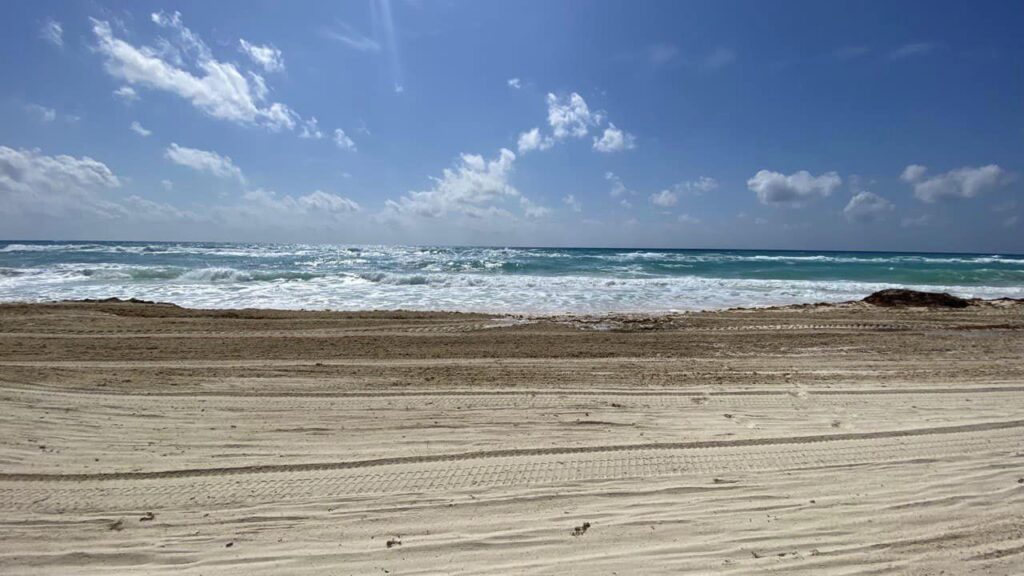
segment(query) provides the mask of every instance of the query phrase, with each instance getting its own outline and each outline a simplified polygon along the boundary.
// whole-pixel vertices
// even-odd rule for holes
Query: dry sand
[[[525,319],[459,314],[382,313],[206,312],[143,304],[0,305],[0,573],[7,574],[766,574],[1023,574],[1024,570],[1024,303],[983,304],[956,311],[880,309],[861,304],[643,317]]]

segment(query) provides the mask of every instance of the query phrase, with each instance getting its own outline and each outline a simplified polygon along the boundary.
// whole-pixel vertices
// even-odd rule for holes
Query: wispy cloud
[[[57,116],[56,110],[37,104],[31,103],[25,105],[25,109],[30,113],[37,116],[43,122],[53,122]]]
[[[927,55],[934,51],[936,47],[936,44],[925,42],[918,42],[905,44],[895,49],[889,53],[890,59],[897,60],[901,60],[913,57]]]
[[[832,53],[835,58],[839,60],[853,60],[867,55],[870,51],[869,47],[862,45],[848,45],[837,49]]]
[[[145,128],[137,121],[133,121],[130,125],[130,129],[137,134],[143,137],[147,137],[151,135],[152,131]]]
[[[734,63],[737,57],[735,51],[723,47],[719,47],[710,53],[703,61],[704,66],[710,69],[718,69]]]
[[[178,165],[184,166],[196,171],[208,173],[223,179],[236,179],[244,184],[245,180],[242,170],[235,165],[230,157],[221,155],[215,152],[185,147],[172,143],[165,151],[166,158]]]
[[[343,22],[339,22],[333,27],[321,29],[323,36],[339,42],[348,47],[359,51],[372,52],[379,52],[382,48],[379,42],[369,37],[362,34],[349,25]]]
[[[239,39],[240,50],[251,58],[253,62],[262,68],[265,72],[279,72],[284,71],[285,67],[283,57],[281,50],[272,45],[257,45],[249,43],[244,39]]]
[[[42,25],[39,32],[40,36],[42,39],[59,48],[62,48],[64,44],[62,24],[52,19],[47,19]]]

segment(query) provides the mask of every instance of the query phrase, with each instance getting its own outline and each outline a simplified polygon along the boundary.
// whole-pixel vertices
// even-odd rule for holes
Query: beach
[[[739,574],[1019,574],[1024,560],[1024,302],[976,302],[963,309],[883,308],[859,302],[667,314],[501,315],[436,312],[313,312],[273,310],[193,310],[172,305],[118,301],[0,305],[0,572],[7,574],[615,574],[704,573]]]

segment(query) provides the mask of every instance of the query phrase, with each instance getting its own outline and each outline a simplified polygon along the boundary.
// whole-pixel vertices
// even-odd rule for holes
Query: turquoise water
[[[39,301],[82,298],[133,297],[207,308],[267,307],[297,309],[402,309],[540,313],[654,312],[857,299],[884,287],[902,286],[979,297],[1024,297],[1024,255],[717,250],[668,250],[358,246],[124,242],[0,242],[0,301]]]

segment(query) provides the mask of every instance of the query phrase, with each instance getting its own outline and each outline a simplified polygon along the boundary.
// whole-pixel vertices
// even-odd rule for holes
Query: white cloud
[[[230,157],[220,155],[215,152],[183,147],[173,143],[165,151],[166,158],[179,165],[187,167],[200,172],[205,172],[224,179],[236,179],[244,184],[245,180],[242,170],[235,166]]]
[[[705,67],[713,69],[721,68],[733,63],[736,59],[736,55],[734,51],[730,49],[720,47],[715,50],[704,59],[704,63]]]
[[[273,213],[295,213],[329,215],[342,215],[358,212],[362,209],[359,204],[352,200],[338,195],[317,190],[307,195],[295,197],[290,195],[280,196],[271,191],[255,190],[246,192],[243,196],[245,200],[269,209]]]
[[[633,208],[633,204],[628,200],[624,198],[622,199],[621,199],[619,203],[622,207],[626,209],[630,209]]]
[[[535,204],[524,196],[520,196],[519,199],[520,205],[524,213],[527,218],[536,219],[542,218],[548,216],[550,213],[550,209],[546,207]]]
[[[964,167],[931,177],[926,179],[926,167],[918,165],[909,165],[903,171],[901,179],[911,184],[916,198],[926,203],[932,203],[942,200],[956,198],[973,198],[986,191],[1001,186],[1009,181],[1009,175],[997,165],[991,164],[980,167]]]
[[[113,92],[114,96],[126,103],[131,103],[139,99],[138,95],[134,88],[127,86],[122,86]]]
[[[563,139],[570,136],[580,138],[587,135],[590,127],[600,124],[604,117],[599,113],[592,113],[582,96],[574,92],[567,97],[562,98],[551,93],[547,94],[548,114],[548,121],[555,139]]]
[[[126,197],[122,205],[125,210],[125,215],[134,220],[161,221],[186,220],[200,220],[205,219],[192,212],[180,209],[169,204],[156,202],[134,195]]]
[[[357,150],[356,145],[352,139],[346,135],[342,129],[338,128],[334,132],[333,140],[338,147],[344,150],[356,152]]]
[[[905,44],[893,50],[889,55],[892,60],[901,60],[916,56],[922,56],[931,53],[935,48],[935,44],[924,42],[918,42]]]
[[[520,154],[534,150],[546,150],[553,146],[554,140],[550,137],[541,135],[540,129],[536,127],[528,131],[520,134],[517,143],[517,149]]]
[[[317,117],[310,117],[302,123],[302,128],[299,137],[306,139],[321,139],[324,135],[319,128]]]
[[[164,180],[161,180],[161,186],[165,189],[163,190],[169,191],[173,190],[174,185],[172,181],[166,179],[162,179]]]
[[[85,214],[106,218],[118,216],[123,210],[119,205],[101,198],[100,193],[105,190],[119,187],[121,183],[117,176],[103,163],[88,157],[77,158],[64,155],[51,156],[42,154],[39,149],[15,149],[0,145],[0,214],[13,215],[39,214],[49,216],[70,216]]]
[[[338,22],[338,29],[333,29],[325,28],[322,32],[325,37],[341,42],[348,47],[359,51],[372,52],[376,52],[380,51],[382,47],[379,42],[362,34],[343,22]]]
[[[30,113],[38,115],[39,119],[44,122],[52,122],[56,119],[57,115],[56,111],[54,109],[36,104],[28,104],[24,106]]]
[[[521,82],[519,78],[511,78],[507,80],[507,86],[517,90],[521,88]]]
[[[837,188],[841,185],[841,179],[836,172],[828,172],[816,177],[803,170],[788,175],[766,170],[761,170],[747,181],[748,189],[755,192],[762,204],[786,204],[794,206],[798,206],[815,197],[827,197]]]
[[[650,202],[658,206],[668,208],[676,205],[678,201],[678,197],[677,194],[669,190],[663,190],[650,196]]]
[[[913,164],[905,167],[901,174],[900,179],[906,182],[912,183],[918,181],[923,177],[927,170],[926,166]]]
[[[130,129],[139,135],[143,137],[149,137],[153,132],[145,128],[137,121],[133,121],[130,126]]]
[[[873,222],[881,219],[889,212],[893,210],[893,204],[884,198],[874,193],[867,191],[862,191],[854,195],[843,210],[843,213],[848,220],[852,222]]]
[[[195,68],[202,72],[199,77],[161,57],[168,52],[146,47],[138,48],[114,36],[110,24],[104,21],[92,20],[98,52],[104,56],[107,73],[130,84],[168,92],[179,96],[209,116],[243,125],[258,125],[272,131],[292,130],[300,118],[291,108],[280,102],[264,103],[265,87],[255,80],[255,86],[232,64],[215,60],[202,40],[181,24],[180,14],[167,15],[160,13],[152,15],[153,21],[162,27],[169,28],[178,33],[177,52],[193,56]]]
[[[255,45],[250,43],[243,39],[239,39],[240,49],[243,53],[248,55],[251,60],[265,71],[270,73],[284,71],[285,66],[281,50],[272,45]]]
[[[394,213],[433,218],[439,218],[451,213],[462,214],[477,218],[502,215],[509,216],[509,212],[499,205],[509,200],[518,201],[527,218],[547,215],[548,209],[534,204],[523,197],[509,181],[516,156],[512,151],[503,148],[496,159],[486,161],[481,155],[463,154],[456,166],[444,170],[440,178],[432,178],[434,186],[426,191],[411,191],[397,200],[387,200],[386,209]]]
[[[677,219],[678,223],[689,224],[698,224],[701,222],[700,219],[694,217],[687,214],[680,214]]]
[[[63,29],[61,23],[58,22],[52,19],[47,19],[40,28],[39,34],[41,38],[57,47],[62,48],[64,44],[63,37]]]
[[[719,187],[717,180],[711,177],[704,176],[700,176],[697,180],[680,182],[674,186],[674,190],[679,193],[698,195],[713,191]]]
[[[1011,215],[1006,218],[1003,222],[1003,226],[1008,228],[1016,226],[1019,222],[1019,217],[1016,215]]]
[[[617,197],[626,194],[635,194],[635,192],[627,188],[620,177],[611,172],[605,172],[605,179],[612,183],[612,187],[609,194],[613,197]]]
[[[606,153],[610,153],[635,148],[635,137],[631,134],[625,132],[615,127],[614,123],[609,123],[601,138],[594,138],[593,147],[595,150]]]
[[[563,198],[563,203],[570,208],[573,212],[582,212],[582,204],[573,194],[569,194]]]

